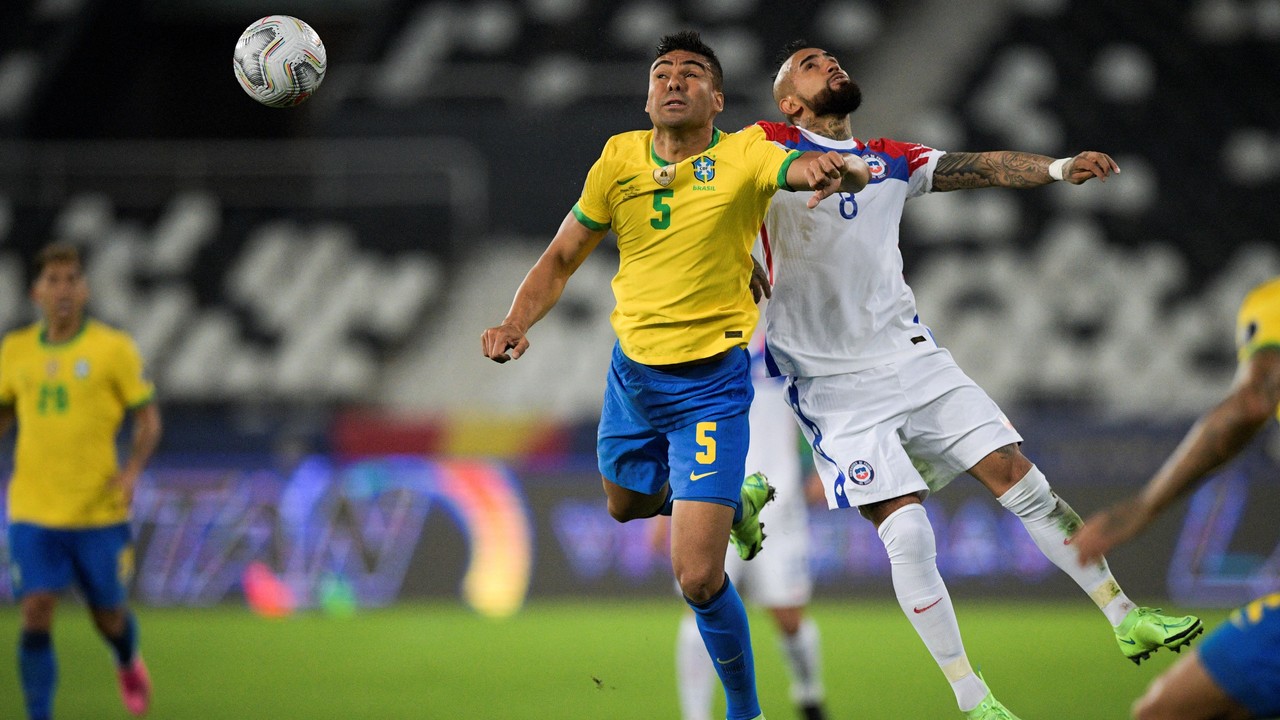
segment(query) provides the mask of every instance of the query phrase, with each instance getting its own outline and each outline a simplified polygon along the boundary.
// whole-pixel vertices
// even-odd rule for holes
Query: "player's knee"
[[[93,609],[92,616],[96,627],[101,634],[111,637],[119,636],[124,631],[127,615],[127,608],[122,607],[106,609]]]
[[[891,563],[902,565],[934,562],[936,558],[936,540],[924,507],[918,503],[912,503],[903,506],[891,514],[878,526],[878,533],[885,547]]]
[[[34,593],[23,598],[21,605],[22,626],[24,630],[48,632],[51,627],[57,600],[55,595],[48,593]]]
[[[677,580],[683,593],[688,600],[694,603],[703,603],[708,601],[721,589],[725,581],[723,570],[718,570],[708,567],[681,569],[677,574]]]
[[[1174,720],[1180,717],[1178,713],[1178,703],[1171,701],[1165,692],[1166,683],[1165,678],[1161,676],[1156,678],[1148,688],[1146,692],[1134,702],[1131,708],[1131,715],[1134,720]]]

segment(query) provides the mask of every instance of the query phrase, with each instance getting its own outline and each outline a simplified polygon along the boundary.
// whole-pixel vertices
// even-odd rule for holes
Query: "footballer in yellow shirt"
[[[1228,396],[1200,417],[1168,459],[1138,493],[1093,515],[1071,541],[1087,563],[1141,533],[1163,510],[1236,456],[1273,417],[1280,417],[1280,276],[1263,283],[1246,294],[1237,317],[1238,371]],[[1193,707],[1197,717],[1280,717],[1280,593],[1265,595],[1239,609],[1210,633],[1200,645],[1154,681],[1134,706],[1135,717],[1187,717],[1185,710]]]
[[[617,306],[610,317],[617,336],[599,426],[597,452],[609,513],[619,521],[671,514],[672,567],[724,687],[729,719],[746,720],[760,716],[749,633],[741,599],[724,572],[724,555],[731,538],[743,558],[753,557],[764,539],[757,513],[772,496],[772,489],[760,475],[743,483],[752,390],[746,346],[759,316],[753,297],[751,248],[775,190],[814,189],[810,207],[836,191],[857,192],[869,181],[869,171],[860,157],[835,153],[792,153],[769,142],[758,126],[727,135],[713,126],[723,108],[722,69],[713,51],[692,31],[663,37],[651,66],[646,107],[653,129],[614,135],[588,173],[581,196],[544,253],[524,279],[504,321],[482,333],[482,354],[499,363],[519,358],[530,345],[525,333],[556,304],[569,278],[611,230],[617,237],[620,263],[612,284]]]
[[[137,646],[136,622],[125,601],[133,563],[128,508],[137,479],[158,442],[161,430],[152,384],[145,379],[142,360],[130,336],[84,315],[89,292],[77,249],[57,244],[46,247],[37,260],[32,296],[41,313],[40,323],[6,334],[0,344],[0,435],[17,420],[14,470],[6,492],[11,573],[22,610],[22,630],[18,656],[27,713],[30,718],[50,717],[57,674],[50,631],[59,593],[73,584],[83,593],[96,627],[114,654],[124,705],[136,715],[147,711],[151,682]],[[123,468],[118,465],[115,441],[126,412],[133,413],[134,431],[130,453]]]

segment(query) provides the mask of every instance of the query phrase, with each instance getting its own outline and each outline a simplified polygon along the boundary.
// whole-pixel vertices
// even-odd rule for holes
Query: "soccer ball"
[[[292,16],[272,15],[261,19],[250,25],[241,35],[236,45],[233,58],[234,71],[242,87],[254,99],[270,107],[289,107],[301,103],[313,94],[323,81],[327,65],[325,48],[317,33],[306,23]]]

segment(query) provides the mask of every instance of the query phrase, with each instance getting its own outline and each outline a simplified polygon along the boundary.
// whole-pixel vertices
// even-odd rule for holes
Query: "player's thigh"
[[[649,425],[624,390],[612,377],[606,389],[597,438],[598,468],[603,478],[625,489],[651,496],[661,491],[668,478],[668,442],[664,435]]]
[[[127,522],[112,526],[76,531],[73,537],[73,563],[77,582],[90,608],[107,610],[123,607],[126,602],[128,585],[133,575],[134,559],[130,528]]]
[[[1020,443],[1022,439],[995,402],[955,364],[948,351],[940,350],[912,358],[899,364],[899,371],[912,408],[902,430],[903,443],[918,470],[932,489],[939,489],[961,472],[967,471],[992,452],[1006,445]]]
[[[829,508],[851,508],[929,489],[902,447],[897,430],[904,418],[903,409],[895,398],[891,378],[880,375],[880,368],[861,373],[794,379],[791,384],[792,409],[813,449],[815,467],[821,478]]]
[[[736,509],[739,505],[750,433],[747,413],[743,412],[735,415],[698,420],[668,433],[666,439],[669,445],[668,456],[672,497],[677,500],[697,500],[727,505]]]
[[[1248,709],[1257,717],[1280,717],[1280,654],[1275,651],[1280,647],[1280,592],[1259,598],[1233,613],[1228,620],[1213,630],[1197,649],[1199,663],[1214,685],[1235,703]]]
[[[31,593],[56,593],[68,587],[74,581],[74,571],[70,548],[66,540],[68,531],[53,529],[26,523],[11,523],[8,529],[11,572],[15,595],[19,599]]]
[[[1143,695],[1133,704],[1133,716],[1138,720],[1243,720],[1255,716],[1226,694],[1207,672],[1198,653],[1194,650],[1187,656],[1179,659],[1177,663],[1154,680]]]

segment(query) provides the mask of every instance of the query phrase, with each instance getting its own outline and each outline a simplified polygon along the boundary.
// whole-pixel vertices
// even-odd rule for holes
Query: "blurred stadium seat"
[[[0,12],[0,319],[8,327],[27,317],[19,268],[46,241],[69,238],[93,247],[94,311],[135,331],[168,399],[179,402],[365,405],[422,413],[541,414],[571,423],[594,415],[608,346],[610,257],[593,258],[574,279],[562,307],[535,331],[533,353],[499,372],[480,362],[474,346],[480,329],[500,318],[518,281],[575,199],[584,174],[607,134],[644,126],[642,73],[659,34],[697,26],[721,53],[727,70],[725,129],[776,116],[768,90],[777,48],[797,36],[834,50],[863,87],[868,103],[855,117],[855,134],[916,140],[951,150],[1021,149],[1059,156],[1090,147],[1112,153],[1125,172],[1106,186],[942,194],[911,203],[904,223],[903,252],[924,316],[975,378],[1007,405],[1073,405],[1116,414],[1190,412],[1217,395],[1231,373],[1230,317],[1244,287],[1280,270],[1273,206],[1280,179],[1280,98],[1272,88],[1280,59],[1280,10],[1265,0],[1142,1],[1009,0],[961,6],[944,1],[826,0],[789,3],[653,0],[606,4],[567,0],[470,3],[393,0],[370,3],[331,0],[280,8],[307,18],[325,40],[333,63],[323,89],[304,106],[286,111],[262,109],[243,96],[229,70],[230,42],[257,13],[249,3],[129,2],[9,2]],[[101,62],[69,64],[64,46],[33,41],[48,27]],[[122,38],[157,38],[140,52]]]

